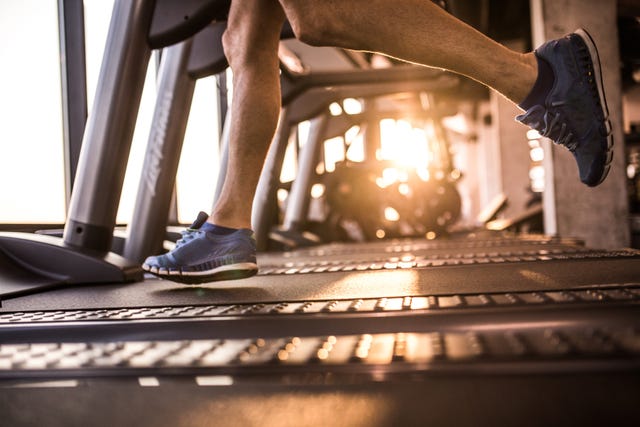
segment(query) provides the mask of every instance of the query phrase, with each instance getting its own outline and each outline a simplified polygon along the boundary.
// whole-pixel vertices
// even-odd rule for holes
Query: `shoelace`
[[[578,142],[577,140],[573,139],[573,134],[569,131],[566,123],[562,121],[560,112],[556,112],[552,114],[548,111],[544,115],[545,127],[541,134],[545,137],[550,137],[557,143],[566,146],[572,153],[577,148]],[[561,106],[563,102],[552,103],[553,107]],[[551,137],[552,131],[555,134]],[[550,115],[551,117],[551,121],[549,121]]]
[[[188,228],[187,229],[181,232],[181,239],[177,240],[176,243],[176,248],[177,248],[185,244],[194,239],[197,235],[199,231],[198,229]]]

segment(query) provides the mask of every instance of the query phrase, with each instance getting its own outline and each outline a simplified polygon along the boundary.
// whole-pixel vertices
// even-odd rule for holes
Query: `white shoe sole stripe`
[[[588,32],[581,28],[574,31],[584,42],[592,58],[595,76],[594,77],[600,100],[600,103],[606,124],[607,132],[607,157],[605,167],[602,176],[596,185],[602,183],[607,176],[611,166],[610,164],[613,157],[613,152],[612,148],[614,144],[611,124],[609,121],[609,113],[604,91],[604,85],[602,77],[601,66],[598,51],[594,41]]]
[[[259,270],[257,264],[248,262],[243,263],[239,263],[221,266],[216,268],[204,271],[187,271],[159,269],[155,267],[143,264],[142,268],[145,270],[155,274],[162,274],[170,276],[190,276],[194,277],[203,276],[207,276],[229,271],[236,271],[240,270],[245,271]]]

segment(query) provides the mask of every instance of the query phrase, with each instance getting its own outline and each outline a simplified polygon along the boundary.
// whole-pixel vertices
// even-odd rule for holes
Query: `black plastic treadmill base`
[[[16,296],[45,290],[65,283],[57,279],[36,274],[18,266],[0,250],[0,301],[4,298],[10,296]]]
[[[0,299],[37,292],[59,286],[74,284],[109,283],[124,283],[143,280],[143,275],[140,266],[110,252],[104,253],[70,246],[65,244],[62,239],[51,236],[37,234],[2,232],[0,236]]]

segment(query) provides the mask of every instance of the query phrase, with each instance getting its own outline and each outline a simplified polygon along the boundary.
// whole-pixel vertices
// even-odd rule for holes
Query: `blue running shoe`
[[[196,284],[208,282],[246,278],[255,275],[258,271],[256,259],[256,243],[251,230],[247,229],[242,229],[226,235],[219,235],[199,229],[207,219],[207,214],[201,213],[196,221],[186,230],[182,232],[182,238],[178,240],[174,249],[163,255],[148,257],[142,265],[143,269],[155,275],[172,281],[189,284]]]
[[[553,70],[555,78],[552,88],[546,98],[545,105],[535,105],[515,119],[537,130],[542,135],[551,139],[556,143],[566,146],[573,154],[577,162],[581,181],[588,186],[596,186],[603,182],[611,168],[613,140],[609,114],[604,94],[599,56],[593,40],[585,30],[580,29],[575,32],[560,39],[547,42],[535,51],[536,55],[547,62]]]

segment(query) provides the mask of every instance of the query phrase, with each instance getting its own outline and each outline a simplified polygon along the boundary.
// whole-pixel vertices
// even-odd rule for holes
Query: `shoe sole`
[[[188,271],[161,269],[144,264],[141,266],[144,270],[158,277],[172,281],[185,284],[199,284],[220,281],[241,279],[251,277],[257,274],[258,270],[258,266],[254,263],[240,263],[223,266],[214,269],[203,271]]]
[[[602,183],[607,176],[610,170],[613,157],[613,144],[614,144],[611,124],[609,120],[609,113],[604,91],[604,86],[602,78],[601,66],[597,48],[590,34],[584,29],[580,28],[574,32],[583,40],[586,45],[592,59],[595,77],[594,78],[598,91],[600,104],[605,122],[607,134],[607,154],[605,166],[602,174],[599,180],[591,186],[596,186]]]

